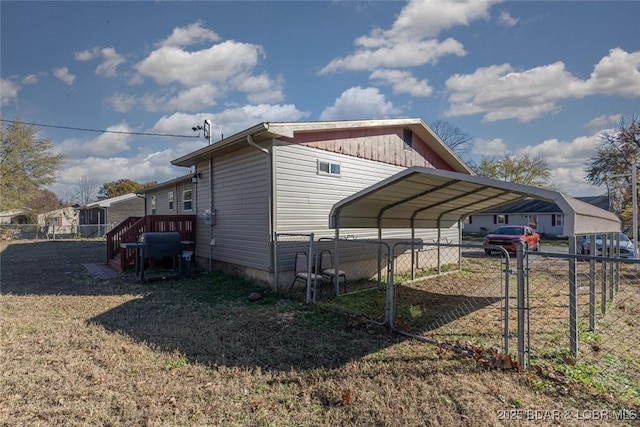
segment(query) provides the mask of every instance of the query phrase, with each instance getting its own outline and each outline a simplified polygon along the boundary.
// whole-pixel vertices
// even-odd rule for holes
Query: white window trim
[[[186,189],[188,190],[183,190],[182,195],[182,199],[183,211],[193,211],[193,189]],[[188,210],[185,205],[186,202],[189,202],[191,207]],[[186,200],[185,195],[186,193],[190,193],[190,198]]]
[[[174,209],[174,193],[173,191],[169,191],[167,195],[168,205],[168,209],[171,211],[175,210]]]
[[[328,161],[329,160],[322,160],[318,159],[317,162],[317,174],[320,175],[325,175],[329,176],[340,177],[341,175],[342,168],[341,163]],[[340,172],[336,173],[332,172],[333,166],[337,166]],[[321,170],[321,164],[326,164],[327,166],[327,171],[325,171]]]

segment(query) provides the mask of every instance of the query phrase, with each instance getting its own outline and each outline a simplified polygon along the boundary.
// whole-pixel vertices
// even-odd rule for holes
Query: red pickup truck
[[[484,237],[483,244],[486,254],[491,254],[492,250],[486,246],[500,246],[510,252],[516,252],[516,242],[525,242],[525,250],[529,250],[538,251],[540,247],[540,235],[528,226],[503,226],[496,229],[496,230]]]

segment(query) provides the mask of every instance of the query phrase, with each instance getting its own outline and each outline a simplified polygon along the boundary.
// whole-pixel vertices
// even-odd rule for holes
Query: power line
[[[129,135],[150,136],[172,137],[181,138],[199,138],[199,136],[191,135],[160,134],[158,133],[130,132],[124,131],[102,130],[95,129],[83,128],[64,126],[41,124],[37,123],[27,123],[20,121],[0,119],[1,122],[14,123],[28,124],[40,127],[63,129],[80,131],[102,133],[125,134]]]

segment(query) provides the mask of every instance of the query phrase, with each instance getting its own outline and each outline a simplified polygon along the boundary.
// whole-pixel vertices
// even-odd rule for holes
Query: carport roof
[[[620,231],[620,220],[615,214],[555,191],[455,172],[421,167],[411,167],[396,174],[342,200],[334,205],[330,214],[330,228],[448,228],[472,214],[514,201],[531,198],[553,202],[557,204],[565,216],[563,235],[574,236],[596,233],[614,233]]]

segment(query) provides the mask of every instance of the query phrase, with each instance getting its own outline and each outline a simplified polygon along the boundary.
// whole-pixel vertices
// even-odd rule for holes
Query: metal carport
[[[569,237],[597,233],[616,233],[620,231],[620,219],[614,214],[555,191],[450,171],[421,167],[411,167],[352,195],[335,204],[330,212],[330,227],[335,229],[346,228],[375,228],[379,229],[392,228],[449,228],[472,214],[525,198],[533,198],[556,203],[565,215],[564,234]]]
[[[570,254],[576,254],[576,235],[618,233],[621,229],[620,220],[615,214],[555,191],[450,171],[420,167],[411,167],[354,194],[335,204],[330,213],[330,227],[336,229],[336,242],[339,237],[341,228],[377,228],[379,240],[385,228],[403,228],[412,230],[413,241],[415,228],[433,228],[438,230],[438,241],[440,241],[440,230],[461,223],[469,215],[525,198],[533,198],[556,203],[564,214],[563,234],[568,237]],[[569,265],[570,309],[572,321],[571,348],[577,353],[577,328],[575,324],[577,309],[577,258],[572,258]],[[387,292],[387,321],[393,329],[393,292]],[[388,284],[390,291],[394,285],[391,277]],[[336,268],[339,269],[339,258],[336,252]]]

